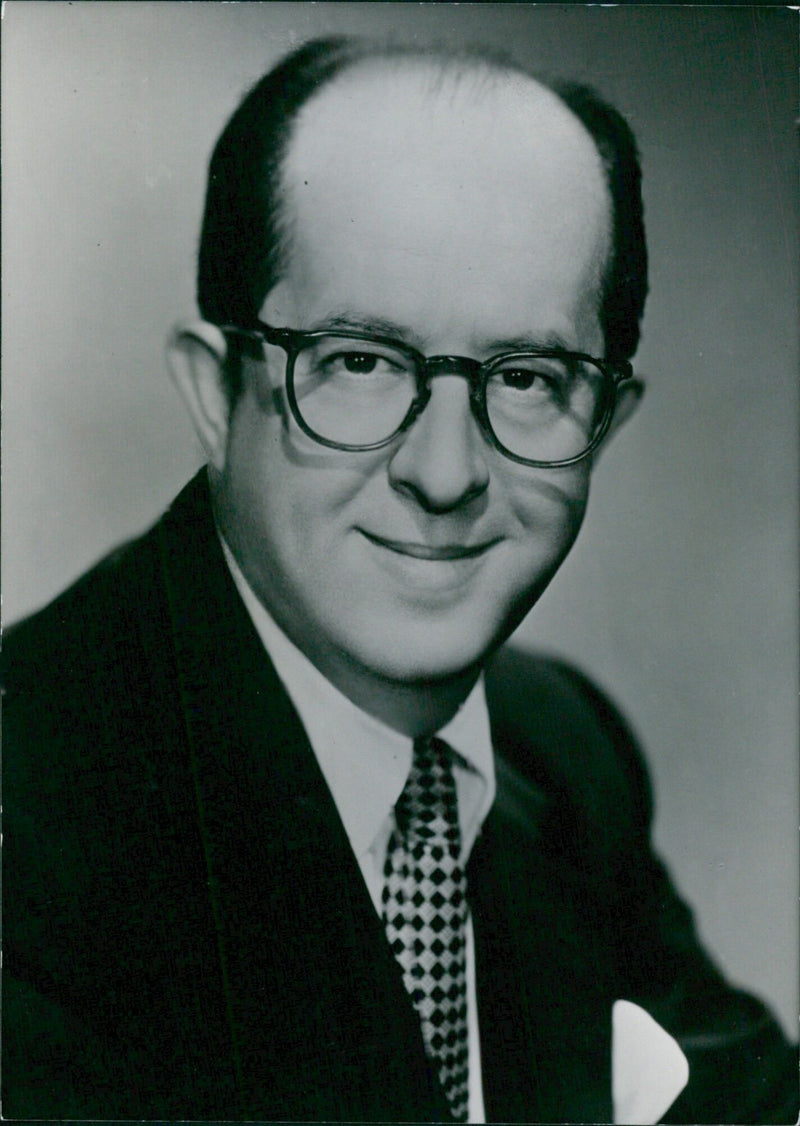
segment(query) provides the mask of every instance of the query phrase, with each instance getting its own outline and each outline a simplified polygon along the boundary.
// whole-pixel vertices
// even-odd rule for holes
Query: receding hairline
[[[394,46],[382,47],[378,45],[367,49],[364,53],[348,61],[340,71],[319,86],[303,103],[292,117],[287,145],[283,157],[284,165],[292,151],[297,135],[308,117],[312,117],[322,101],[351,85],[357,86],[360,79],[378,76],[382,72],[400,76],[406,74],[420,77],[420,92],[433,98],[446,98],[447,94],[473,96],[477,102],[509,89],[515,90],[521,101],[545,103],[574,123],[579,132],[586,137],[593,150],[597,151],[595,140],[586,126],[544,77],[538,78],[505,56],[479,48],[449,49],[442,47]]]
[[[522,84],[529,84],[549,91],[546,81],[539,79],[508,58],[481,48],[452,49],[436,46],[398,45],[368,45],[362,53],[348,60],[342,68],[307,99],[305,105],[310,104],[326,91],[355,78],[359,73],[384,70],[395,73],[417,72],[430,78],[430,92],[435,92],[449,80],[455,85],[472,80],[477,90],[482,81],[488,85],[515,79]]]
[[[383,47],[379,46],[348,62],[345,67],[308,97],[292,118],[279,169],[276,196],[281,263],[284,270],[292,250],[296,216],[292,207],[292,191],[298,185],[288,177],[300,135],[316,126],[315,118],[323,102],[347,92],[347,86],[357,87],[385,74],[417,77],[421,97],[442,100],[462,98],[477,105],[508,90],[514,90],[518,105],[529,109],[539,104],[571,125],[576,135],[582,137],[596,162],[598,181],[604,195],[607,219],[605,242],[598,265],[598,285],[608,265],[613,251],[611,232],[613,204],[601,154],[591,132],[555,89],[509,60],[479,49],[452,52],[439,47]]]

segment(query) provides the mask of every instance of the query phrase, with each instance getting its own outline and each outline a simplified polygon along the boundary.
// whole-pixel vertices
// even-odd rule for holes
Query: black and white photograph
[[[798,10],[787,5],[7,0],[2,4],[2,1119],[14,1121],[788,1124],[798,1122],[798,818]]]

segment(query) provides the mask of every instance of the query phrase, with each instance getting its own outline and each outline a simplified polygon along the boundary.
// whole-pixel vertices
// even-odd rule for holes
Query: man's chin
[[[372,651],[363,653],[362,663],[365,670],[387,681],[410,687],[442,685],[476,675],[485,659],[498,647],[502,639],[491,633],[477,637],[465,636],[428,628],[421,637],[404,635],[404,630],[386,631],[386,645],[380,652]]]

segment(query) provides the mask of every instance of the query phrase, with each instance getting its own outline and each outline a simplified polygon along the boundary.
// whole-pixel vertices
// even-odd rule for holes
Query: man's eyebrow
[[[339,331],[349,331],[389,337],[419,347],[419,336],[409,327],[382,316],[374,316],[352,311],[341,311],[324,316],[313,326],[316,331],[332,330]],[[542,334],[530,333],[488,340],[472,350],[477,355],[490,356],[506,352],[518,352],[548,350],[571,351],[575,348],[561,333],[549,331]]]
[[[495,354],[505,352],[518,352],[548,350],[561,351],[574,351],[574,346],[564,336],[556,332],[548,332],[541,335],[537,334],[525,334],[507,338],[493,339],[485,344],[482,350],[490,354]]]
[[[401,341],[409,341],[416,336],[411,329],[389,319],[379,316],[373,316],[350,311],[343,311],[338,313],[328,315],[322,318],[315,326],[316,331],[328,329],[338,331],[348,331],[392,337]]]

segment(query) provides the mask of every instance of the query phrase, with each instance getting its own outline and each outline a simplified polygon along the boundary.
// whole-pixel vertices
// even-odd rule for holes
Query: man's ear
[[[222,471],[225,465],[230,412],[230,404],[226,385],[224,367],[227,350],[225,338],[217,326],[200,320],[177,325],[167,341],[167,360],[172,378],[188,410],[198,436],[210,463],[217,471]]]
[[[618,388],[615,411],[608,429],[601,443],[600,450],[602,450],[616,431],[634,414],[644,394],[646,385],[641,378],[633,378],[622,382]]]

